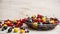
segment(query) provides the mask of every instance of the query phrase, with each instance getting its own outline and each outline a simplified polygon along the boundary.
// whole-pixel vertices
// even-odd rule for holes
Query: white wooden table
[[[0,18],[4,20],[7,19],[14,19],[14,18],[18,19],[23,18],[28,16],[25,15],[31,16],[35,14],[41,13],[41,14],[49,17],[53,17],[54,14],[56,16],[54,17],[60,18],[60,0],[0,0]],[[60,27],[59,26],[57,27],[53,30],[51,31],[37,31],[31,30],[30,33],[26,33],[29,34],[60,34]],[[6,31],[2,31],[4,32],[0,31],[0,34],[21,34],[19,33],[12,33],[14,32],[10,33],[6,33]]]

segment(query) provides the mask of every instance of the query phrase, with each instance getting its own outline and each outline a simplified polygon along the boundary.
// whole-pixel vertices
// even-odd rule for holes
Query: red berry
[[[2,26],[2,22],[0,22],[0,29]]]
[[[54,18],[50,18],[50,20],[54,20]]]
[[[34,18],[33,20],[34,22],[38,22],[37,18]]]
[[[10,23],[9,26],[13,27],[15,25],[12,23]]]
[[[25,18],[20,21],[23,23],[27,22],[27,18]]]
[[[12,21],[8,19],[9,20],[5,20],[4,23],[5,24],[10,25],[8,24],[12,23]]]
[[[43,16],[39,14],[38,13],[37,18],[42,18]]]
[[[0,24],[0,29],[2,26],[2,24]]]
[[[0,22],[1,25],[3,23],[1,22]]]
[[[14,26],[16,27],[20,27],[24,24],[21,23],[16,25]]]
[[[59,23],[59,21],[55,21],[55,23],[53,24],[58,25]]]
[[[42,22],[44,21],[40,18],[38,18],[37,20],[38,22]]]

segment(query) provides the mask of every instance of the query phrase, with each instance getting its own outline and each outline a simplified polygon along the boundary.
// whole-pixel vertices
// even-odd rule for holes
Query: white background
[[[60,0],[0,0],[0,17],[2,20],[9,19],[14,19],[14,18],[18,19],[23,18],[28,16],[25,15],[31,16],[35,14],[35,15],[40,13],[41,14],[45,16],[52,17],[56,17],[60,19]],[[28,34],[34,34],[32,33],[38,34],[36,33],[41,34],[59,34],[60,30],[58,27],[54,30],[52,31],[43,32],[39,31],[40,32],[36,31],[38,32],[33,31],[30,33]]]

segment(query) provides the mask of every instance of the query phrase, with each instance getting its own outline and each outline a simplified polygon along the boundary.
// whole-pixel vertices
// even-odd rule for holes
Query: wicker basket
[[[44,31],[47,30],[51,30],[55,28],[58,24],[57,25],[51,24],[42,24],[44,25],[38,24],[37,28],[35,28],[33,27],[33,23],[30,23],[26,22],[26,24],[27,24],[29,28],[36,30],[40,30]]]

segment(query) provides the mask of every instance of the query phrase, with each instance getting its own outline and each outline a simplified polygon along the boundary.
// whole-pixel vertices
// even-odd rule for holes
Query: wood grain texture
[[[2,19],[15,19],[13,18],[19,19],[24,17],[28,17],[25,15],[31,16],[35,14],[35,15],[39,13],[40,13],[45,16],[53,17],[54,14],[57,18],[60,18],[59,13],[60,15],[60,0],[0,0],[0,15]]]

